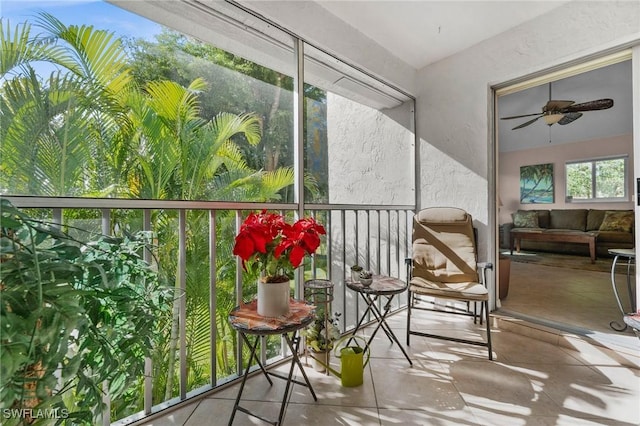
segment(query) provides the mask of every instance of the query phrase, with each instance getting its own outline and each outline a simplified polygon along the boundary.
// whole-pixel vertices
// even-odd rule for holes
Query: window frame
[[[629,154],[616,155],[596,157],[577,160],[565,161],[564,165],[565,179],[565,186],[566,202],[571,203],[599,203],[626,202],[630,202],[629,179]],[[597,183],[597,178],[596,167],[597,163],[612,160],[623,160],[624,164],[624,169],[623,173],[624,181],[624,195],[621,197],[597,197],[596,191]],[[590,192],[592,197],[586,198],[581,198],[577,199],[569,194],[569,174],[567,168],[568,166],[578,164],[584,164],[589,163],[592,165],[591,170],[592,179]]]

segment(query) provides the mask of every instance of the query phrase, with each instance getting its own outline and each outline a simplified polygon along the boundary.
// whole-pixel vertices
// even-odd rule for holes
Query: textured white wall
[[[489,179],[490,137],[490,86],[589,55],[640,37],[640,2],[588,2],[573,1],[552,12],[423,69],[418,72],[417,118],[421,157],[421,206],[448,205],[464,208],[472,214],[480,233],[480,256],[491,246],[487,240],[489,229]]]
[[[327,93],[328,166],[329,172],[329,202],[340,204],[363,204],[412,205],[414,201],[413,155],[414,149],[414,141],[413,132],[394,121],[381,112],[354,102],[332,93]]]

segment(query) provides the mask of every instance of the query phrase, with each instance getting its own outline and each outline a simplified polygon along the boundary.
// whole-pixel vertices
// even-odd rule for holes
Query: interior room
[[[590,263],[588,246],[580,243],[558,242],[551,244],[522,240],[522,251],[511,254],[510,227],[517,211],[544,209],[574,209],[625,210],[632,216],[634,195],[633,176],[630,168],[620,175],[618,195],[601,194],[599,199],[571,194],[575,189],[568,182],[567,165],[588,160],[618,158],[633,165],[632,91],[631,62],[623,57],[612,57],[600,63],[565,71],[563,78],[558,75],[519,85],[521,90],[505,89],[498,97],[499,191],[499,222],[501,254],[511,261],[514,286],[523,285],[540,290],[517,293],[515,299],[502,299],[501,311],[512,312],[579,329],[581,333],[603,334],[602,338],[632,340],[633,334],[617,331],[620,313],[611,282],[610,274],[614,256],[607,251],[613,248],[632,248],[633,231],[629,230],[626,242],[620,240],[608,242],[605,234],[600,239],[596,262]],[[547,124],[541,112],[549,100],[574,100],[586,107],[603,108],[584,112],[574,121]],[[550,184],[545,184],[548,195],[532,197],[523,186],[523,167],[551,164]],[[626,289],[626,272],[621,264],[617,268],[620,297],[624,298],[626,309],[631,307]],[[561,282],[580,282],[573,297],[554,293]],[[603,105],[610,98],[613,105]],[[543,299],[534,302],[538,296]]]
[[[2,17],[0,93],[1,333],[0,415],[2,424],[201,425],[529,425],[640,425],[640,329],[634,327],[640,295],[634,288],[640,274],[634,266],[638,217],[640,161],[640,5],[637,0],[464,1],[202,0],[81,0],[47,1],[0,0]]]

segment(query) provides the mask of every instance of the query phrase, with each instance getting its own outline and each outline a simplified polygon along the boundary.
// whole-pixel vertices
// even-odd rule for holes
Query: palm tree
[[[279,199],[282,189],[293,184],[293,171],[287,168],[268,171],[253,170],[248,165],[233,138],[240,134],[254,146],[260,141],[261,122],[254,115],[221,113],[210,119],[202,118],[198,94],[207,86],[202,79],[195,79],[186,87],[168,80],[148,82],[143,88],[132,82],[121,42],[111,33],[88,26],[66,26],[50,14],[41,14],[35,23],[45,34],[33,37],[31,24],[18,25],[13,33],[4,23],[0,28],[1,58],[0,119],[1,165],[0,190],[6,193],[55,196],[113,196],[134,198],[263,201]],[[187,249],[188,266],[187,283],[189,366],[190,387],[202,382],[208,363],[209,286],[208,271],[203,270],[203,247],[207,247],[208,224],[204,212],[194,210],[190,214]],[[218,216],[218,311],[225,313],[236,303],[233,288],[233,257],[230,252],[233,235],[233,213],[221,212]],[[154,360],[156,387],[163,381],[165,397],[176,388],[171,375],[175,368],[177,318],[166,318],[159,331],[173,330],[172,335],[159,333]],[[166,276],[176,277],[175,254],[177,239],[171,214],[155,211],[152,224],[161,243],[157,254]],[[226,349],[231,343],[220,339],[217,346],[219,370],[228,373],[233,352]],[[46,79],[38,78],[33,62],[44,59],[59,68]],[[216,322],[221,336],[229,332],[224,318]]]
[[[96,30],[89,26],[66,26],[50,14],[42,13],[37,20],[37,27],[45,31],[43,35],[32,36],[31,25],[27,23],[16,26],[14,33],[2,23],[0,27],[0,43],[3,47],[1,57],[0,76],[3,82],[0,94],[2,155],[3,191],[20,194],[58,196],[82,196],[97,191],[105,192],[107,185],[97,188],[95,180],[114,179],[111,173],[105,174],[104,162],[117,157],[128,147],[115,143],[124,139],[118,135],[130,128],[126,115],[123,101],[132,80],[126,65],[124,52],[119,40],[107,31]],[[45,60],[59,69],[44,80],[37,76],[33,63]]]

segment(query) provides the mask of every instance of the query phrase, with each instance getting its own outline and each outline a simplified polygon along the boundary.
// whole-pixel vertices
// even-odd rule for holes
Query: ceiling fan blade
[[[531,120],[517,126],[512,129],[513,130],[519,129],[527,126],[533,123],[538,120],[541,116],[539,116]]]
[[[564,100],[551,100],[547,102],[547,103],[543,108],[543,112],[550,111],[559,111],[571,106],[575,103],[574,101]]]
[[[565,125],[571,123],[581,117],[583,114],[579,112],[569,112],[571,113],[566,113],[563,118],[558,121],[558,124],[563,125]]]
[[[576,112],[581,111],[602,110],[611,108],[614,104],[614,100],[606,98],[605,99],[601,99],[572,105],[564,109],[563,108],[563,112]]]
[[[544,114],[542,113],[533,113],[531,114],[519,115],[515,116],[503,117],[500,119],[504,120],[520,118],[532,116],[540,116]]]

